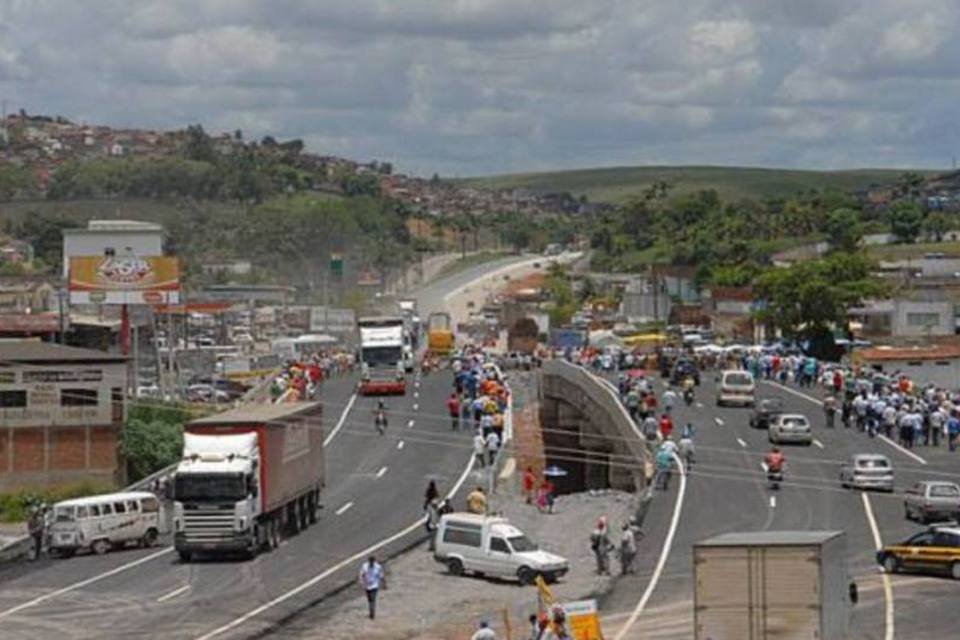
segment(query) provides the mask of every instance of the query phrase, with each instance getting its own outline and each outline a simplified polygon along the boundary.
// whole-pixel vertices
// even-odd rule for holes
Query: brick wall
[[[13,430],[14,466],[13,472],[32,472],[45,470],[45,443],[44,428],[38,427],[36,428],[20,428]]]
[[[86,465],[86,429],[81,429],[70,427],[52,427],[49,436],[50,448],[49,457],[51,470],[71,470],[84,469]]]
[[[0,428],[0,492],[24,487],[66,484],[89,480],[110,483],[122,480],[123,472],[119,469],[118,444],[119,426],[68,427],[16,427]],[[13,455],[12,469],[8,468],[11,448]]]

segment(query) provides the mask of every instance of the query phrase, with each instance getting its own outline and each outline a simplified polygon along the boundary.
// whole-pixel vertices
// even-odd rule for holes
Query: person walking
[[[606,517],[601,516],[596,527],[593,531],[590,536],[591,549],[595,556],[598,575],[609,575],[609,557],[612,546],[608,534]]]
[[[524,472],[522,478],[522,485],[523,493],[525,497],[525,501],[528,505],[533,503],[535,498],[535,493],[536,477],[531,466],[528,466]]]
[[[486,437],[486,442],[485,442],[488,455],[488,464],[492,466],[495,462],[497,453],[500,446],[500,439],[495,431],[490,431]]]
[[[466,499],[467,508],[467,512],[481,515],[485,515],[487,510],[487,499],[482,487],[477,486],[473,491],[469,493]]]
[[[381,564],[377,562],[375,556],[371,555],[366,562],[361,567],[359,577],[360,584],[367,596],[369,617],[371,620],[375,619],[377,596],[380,589],[386,589],[386,583],[384,570]]]
[[[825,414],[827,428],[833,428],[834,426],[836,411],[836,401],[833,395],[826,397],[823,403],[823,406]]]
[[[623,524],[620,540],[620,553],[621,575],[634,574],[633,563],[637,553],[636,540],[634,532],[629,522]]]
[[[955,452],[960,438],[960,418],[955,410],[947,420],[946,425],[948,446],[949,452]]]
[[[458,430],[460,425],[461,403],[456,391],[452,391],[446,402],[446,406],[451,420],[451,426],[452,430]]]
[[[486,465],[486,440],[482,432],[478,429],[475,434],[473,441],[473,451],[476,461],[477,466],[483,469]]]
[[[45,504],[41,503],[35,506],[28,522],[28,531],[33,540],[33,561],[40,560],[44,550],[44,542],[46,531],[46,514],[47,508]]]
[[[485,620],[481,620],[477,631],[471,636],[471,640],[496,640],[496,633],[489,626],[488,622]]]

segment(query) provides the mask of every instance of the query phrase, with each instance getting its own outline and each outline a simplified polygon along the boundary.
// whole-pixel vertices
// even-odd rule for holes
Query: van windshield
[[[522,535],[517,536],[508,538],[508,542],[515,553],[538,551],[538,546]]]
[[[189,502],[209,502],[213,501],[234,502],[244,499],[247,494],[243,475],[239,473],[229,474],[178,474],[175,478],[175,498],[180,501]]]
[[[57,522],[69,522],[75,520],[74,507],[70,506],[70,507],[55,507],[54,520]]]

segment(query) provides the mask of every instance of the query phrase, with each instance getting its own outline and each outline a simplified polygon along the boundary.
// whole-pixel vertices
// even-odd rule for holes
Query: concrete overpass
[[[548,465],[556,465],[566,470],[569,475],[556,479],[558,493],[610,488],[636,492],[645,486],[644,464],[652,459],[641,433],[619,400],[618,393],[612,385],[581,367],[561,360],[551,360],[544,363],[542,374],[540,414]]]

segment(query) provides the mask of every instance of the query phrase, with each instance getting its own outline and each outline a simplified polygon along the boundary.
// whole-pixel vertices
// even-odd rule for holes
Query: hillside
[[[819,171],[734,167],[702,166],[640,166],[636,167],[616,167],[540,173],[512,174],[454,180],[454,184],[493,189],[526,188],[538,193],[570,192],[576,196],[585,195],[593,202],[624,202],[654,182],[665,181],[674,185],[674,193],[686,193],[709,189],[715,189],[723,200],[736,200],[744,198],[762,199],[769,197],[784,196],[811,189],[835,189],[847,192],[893,183],[904,171],[893,169],[870,169],[839,171]],[[936,172],[918,172],[925,175],[935,175]]]

